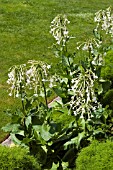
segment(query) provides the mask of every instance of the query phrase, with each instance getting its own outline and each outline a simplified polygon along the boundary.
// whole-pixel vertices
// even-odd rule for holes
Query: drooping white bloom
[[[105,10],[101,10],[96,13],[95,14],[94,20],[97,24],[96,29],[94,30],[96,30],[100,29],[105,31],[107,35],[109,33],[110,33],[112,37],[113,35],[113,15],[111,13],[111,8],[110,7]]]
[[[8,78],[7,82],[10,86],[9,93],[10,96],[14,95],[14,97],[21,97],[23,92],[26,93],[30,90],[36,95],[37,93],[37,96],[40,90],[41,92],[43,86],[42,83],[44,83],[44,84],[49,82],[48,70],[52,67],[51,66],[45,63],[32,60],[30,60],[27,65],[23,64],[18,66],[14,66],[11,68],[10,69],[8,74],[9,80]]]
[[[64,47],[66,43],[70,37],[69,38],[67,27],[66,27],[68,23],[69,25],[70,21],[69,22],[66,16],[67,15],[58,15],[58,16],[54,18],[54,19],[51,23],[50,29],[51,28],[50,32],[56,40],[58,45],[63,45]]]
[[[69,102],[71,110],[73,111],[73,113],[75,116],[80,115],[80,118],[84,118],[87,113],[89,120],[91,116],[93,111],[95,111],[98,107],[99,109],[100,103],[97,102],[97,97],[95,91],[95,81],[97,81],[97,77],[96,77],[95,73],[91,72],[93,71],[88,69],[84,72],[82,72],[77,75],[79,76],[71,80],[72,84],[70,91],[72,90],[73,92],[73,96],[71,97],[71,101]]]

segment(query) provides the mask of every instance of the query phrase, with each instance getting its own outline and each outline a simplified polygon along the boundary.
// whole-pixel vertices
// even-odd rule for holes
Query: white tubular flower
[[[30,69],[26,71],[26,75],[28,75],[28,76],[33,74],[33,68],[30,68]]]
[[[51,65],[47,65],[47,69],[50,69],[51,67]]]
[[[77,116],[77,112],[75,111],[73,112],[75,116]]]
[[[12,96],[12,93],[9,93],[9,96]]]

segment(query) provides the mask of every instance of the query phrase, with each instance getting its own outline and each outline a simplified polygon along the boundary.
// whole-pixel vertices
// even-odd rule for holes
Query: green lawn
[[[101,1],[101,0],[59,0],[4,0],[0,0],[0,115],[1,113],[0,120],[0,128],[6,124],[9,120],[9,119],[4,112],[6,109],[10,108],[14,110],[19,103],[19,102],[9,97],[7,91],[8,87],[6,83],[9,66],[10,67],[15,64],[19,64],[26,63],[30,59],[41,60],[52,64],[57,63],[57,59],[53,55],[52,51],[47,47],[50,47],[54,41],[52,37],[49,32],[50,30],[50,24],[53,19],[56,15],[61,13],[66,14],[68,18],[71,22],[69,26],[70,35],[77,37],[72,40],[69,47],[70,51],[75,51],[76,43],[78,41],[83,41],[90,36],[93,36],[92,31],[94,27],[93,19],[94,13],[101,9],[104,9],[112,5],[113,0],[106,1],[106,0]],[[0,141],[7,135],[0,130]]]

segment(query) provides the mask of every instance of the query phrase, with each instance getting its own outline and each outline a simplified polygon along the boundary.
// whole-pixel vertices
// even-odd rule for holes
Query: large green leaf
[[[54,135],[50,133],[50,131],[51,129],[50,129],[51,127],[48,125],[43,124],[43,125],[36,125],[36,126],[33,126],[33,129],[35,129],[36,132],[36,131],[38,136],[37,136],[39,140],[41,140],[41,138],[45,141],[48,141],[49,139],[51,139],[52,136]],[[40,138],[40,137],[42,137]]]
[[[85,137],[85,132],[82,132],[78,134],[77,148],[78,146],[79,148],[81,140]]]
[[[2,130],[6,132],[17,132],[19,128],[20,124],[14,124],[8,123],[6,126],[2,127]]]
[[[11,138],[11,139],[15,144],[20,145],[21,143],[21,141],[15,136],[16,135],[12,133],[10,134]]]
[[[24,130],[17,130],[19,131],[15,133],[22,136],[24,136]]]
[[[28,128],[28,126],[32,123],[31,120],[31,116],[27,116],[29,117],[26,117],[25,123],[27,128]]]
[[[36,131],[34,128],[34,137],[38,144],[41,144],[42,146],[46,145],[46,141],[44,141],[44,140],[41,136],[39,132],[40,131]]]
[[[69,147],[67,146],[75,145],[77,149],[78,149],[78,148],[80,145],[81,140],[84,138],[85,134],[85,132],[82,132],[77,134],[79,135],[73,138],[69,141],[64,144],[64,148],[67,149]]]
[[[47,140],[48,142],[49,138],[50,140],[53,135],[49,132],[50,130],[50,126],[48,125],[42,125],[40,130],[41,136],[46,142]]]

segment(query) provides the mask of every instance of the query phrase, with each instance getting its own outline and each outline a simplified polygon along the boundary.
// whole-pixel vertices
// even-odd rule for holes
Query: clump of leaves
[[[8,170],[16,169],[33,170],[40,170],[41,168],[39,164],[35,158],[29,154],[29,153],[25,148],[17,147],[13,147],[11,148],[3,146],[0,145],[0,169],[3,170],[10,169]]]
[[[108,170],[112,169],[113,165],[113,142],[109,141],[105,142],[98,142],[96,141],[94,142],[90,145],[87,147],[82,149],[80,153],[79,152],[78,157],[76,161],[76,169],[79,170],[96,170],[94,169],[98,170],[102,170],[104,169]]]

